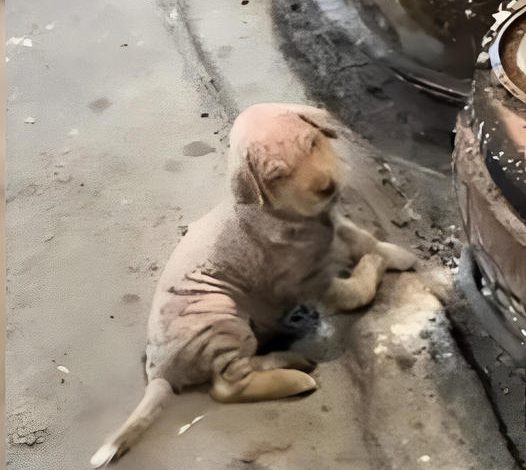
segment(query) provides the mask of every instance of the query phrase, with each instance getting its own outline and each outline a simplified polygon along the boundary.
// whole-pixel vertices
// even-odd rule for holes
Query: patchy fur
[[[312,361],[287,352],[256,357],[257,343],[272,336],[278,319],[284,312],[298,304],[324,301],[334,309],[347,310],[362,306],[372,301],[385,269],[409,269],[415,261],[414,256],[397,246],[379,241],[338,213],[340,162],[328,140],[338,136],[327,112],[309,106],[280,104],[259,104],[248,108],[235,120],[230,137],[229,169],[232,186],[232,196],[192,225],[172,254],[157,286],[149,319],[146,370],[149,382],[143,400],[123,427],[113,435],[91,460],[94,466],[103,465],[122,452],[148,427],[167,399],[169,389],[180,390],[186,386],[211,382],[211,396],[220,401],[234,402],[276,399],[316,389],[316,382],[305,372],[312,369]],[[358,263],[350,279],[337,279],[337,272],[351,261]]]

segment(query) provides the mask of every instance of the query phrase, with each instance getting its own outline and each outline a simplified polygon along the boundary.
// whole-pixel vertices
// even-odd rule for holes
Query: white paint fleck
[[[489,59],[489,54],[485,51],[481,51],[477,58],[477,62],[478,64],[482,64],[486,63]]]
[[[523,336],[526,336],[526,329],[521,329],[521,334],[522,332]]]
[[[191,424],[188,424],[181,426],[178,432],[178,435],[182,435],[184,433],[191,427]]]
[[[68,368],[64,366],[60,365],[56,367],[58,368],[57,369],[62,372],[66,374],[69,374],[70,372]]]
[[[75,128],[71,129],[68,133],[69,136],[75,136],[79,135],[79,130]]]
[[[200,415],[202,416],[198,416],[192,420],[191,425],[194,425],[195,424],[204,418],[204,415]]]
[[[6,45],[16,45],[20,44],[24,40],[24,36],[20,37],[11,37],[6,43]]]
[[[493,154],[492,159],[496,160],[500,160],[499,156],[494,155]]]
[[[37,120],[33,117],[30,116],[28,117],[24,120],[24,123],[29,124],[34,124],[36,121]]]
[[[511,15],[511,11],[500,11],[492,15],[495,20],[495,24],[493,25],[491,29],[495,31],[497,30],[500,25],[501,24]]]
[[[484,121],[483,121],[479,124],[478,135],[478,140],[480,140],[482,136],[482,132],[484,124]]]
[[[53,30],[55,27],[55,23],[53,22],[54,23],[50,23],[45,26],[45,29],[49,31]]]
[[[28,47],[32,47],[33,45],[32,40],[29,38],[25,38],[22,43],[23,46]]]
[[[205,415],[200,415],[202,416],[198,416],[191,421],[191,423],[181,426],[178,432],[178,435],[180,435],[186,432],[190,427],[198,422],[205,417],[203,416]]]
[[[429,455],[422,455],[418,460],[419,462],[423,462],[426,463],[430,462],[431,458]]]
[[[485,286],[481,289],[481,293],[486,297],[488,297],[492,295],[491,290],[487,287]]]
[[[489,43],[491,42],[493,38],[489,36],[485,36],[482,41],[482,47],[484,47]]]
[[[10,61],[9,57],[6,57],[5,60],[6,63]]]

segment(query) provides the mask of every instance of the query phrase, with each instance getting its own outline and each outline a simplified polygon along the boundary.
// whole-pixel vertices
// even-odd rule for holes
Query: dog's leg
[[[338,278],[333,279],[329,288],[325,295],[324,302],[329,306],[337,310],[342,310],[346,311],[355,309],[369,304],[374,298],[386,268],[386,263],[381,255],[374,254],[365,254],[356,266],[350,278],[346,279]]]
[[[249,362],[255,371],[263,371],[277,369],[295,369],[306,372],[311,372],[316,366],[316,362],[299,353],[292,351],[277,351],[264,355],[251,357]]]
[[[336,233],[341,239],[345,241],[350,251],[350,258],[356,260],[368,253],[375,253],[383,257],[386,263],[386,269],[390,269],[404,271],[413,267],[417,260],[417,257],[409,251],[394,244],[386,242],[382,242],[377,239],[367,231],[360,228],[344,216],[340,215],[336,215]]]
[[[315,380],[304,372],[294,369],[277,368],[267,369],[270,365],[293,365],[282,357],[269,355],[264,357],[241,358],[231,361],[223,371],[214,375],[212,387],[209,394],[216,400],[224,403],[265,401],[288,397],[315,390],[317,386]]]

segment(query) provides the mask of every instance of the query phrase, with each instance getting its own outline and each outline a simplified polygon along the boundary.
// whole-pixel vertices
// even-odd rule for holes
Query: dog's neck
[[[235,211],[245,222],[256,221],[267,219],[278,221],[284,224],[290,223],[295,225],[298,224],[317,222],[329,226],[333,224],[331,216],[332,205],[325,210],[315,216],[309,217],[290,211],[274,208],[268,204],[258,205],[260,204],[247,204],[235,203]]]

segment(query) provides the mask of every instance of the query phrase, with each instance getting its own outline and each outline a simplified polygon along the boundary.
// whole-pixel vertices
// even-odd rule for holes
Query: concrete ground
[[[92,0],[88,6],[51,0],[44,2],[20,1],[7,3],[8,111],[8,283],[7,416],[9,440],[8,469],[87,469],[90,456],[106,434],[124,419],[142,394],[144,384],[141,361],[149,302],[160,270],[187,224],[211,208],[224,195],[226,138],[232,119],[242,107],[258,101],[309,102],[307,90],[283,59],[267,3],[194,0],[188,3],[161,0],[157,4],[140,0]],[[318,335],[296,344],[321,360],[315,375],[321,388],[307,398],[248,405],[221,405],[213,402],[202,388],[182,394],[135,447],[115,465],[115,469],[364,469],[506,470],[515,468],[480,383],[453,343],[440,301],[450,288],[450,272],[423,260],[417,273],[388,274],[374,306],[356,314],[325,318]],[[447,176],[386,155],[348,129],[336,145],[347,158],[350,168],[346,203],[352,216],[384,237],[412,247],[419,243],[414,232],[392,225],[393,215],[407,214],[408,197],[420,195],[414,205],[418,220],[406,221],[411,228],[429,227],[436,214],[434,203],[452,204]],[[180,437],[179,428],[201,414],[205,418]]]

